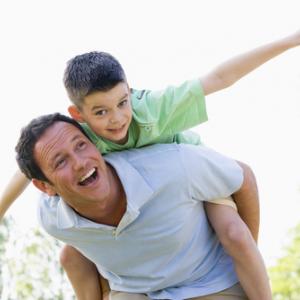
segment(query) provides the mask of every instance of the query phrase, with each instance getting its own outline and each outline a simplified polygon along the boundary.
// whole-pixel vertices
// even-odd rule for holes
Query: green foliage
[[[54,239],[38,229],[34,228],[25,232],[15,226],[10,226],[10,237],[3,252],[5,256],[5,261],[3,265],[3,289],[0,298],[3,300],[17,300],[21,299],[28,300],[67,300],[75,299],[73,292],[58,261],[59,253],[61,245]]]
[[[3,221],[0,222],[0,265],[1,267],[4,263],[4,256],[6,243],[8,239],[9,235],[9,233],[10,219],[4,218]],[[0,268],[0,295],[1,295],[3,288],[3,275],[2,268]]]
[[[292,232],[292,239],[290,244],[285,250],[285,256],[279,259],[276,266],[270,268],[269,271],[271,279],[273,292],[274,300],[300,300],[300,223]]]

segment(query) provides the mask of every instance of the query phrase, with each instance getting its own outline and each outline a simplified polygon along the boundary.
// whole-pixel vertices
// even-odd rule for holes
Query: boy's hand
[[[232,85],[243,77],[259,67],[260,66],[268,61],[290,49],[300,45],[300,29],[294,33],[285,37],[258,47],[229,59],[218,66],[209,73],[200,79],[205,96],[210,94],[228,87]]]
[[[300,30],[299,30],[294,33],[290,35],[285,38],[287,42],[288,44],[289,42],[290,47],[295,47],[300,45]]]

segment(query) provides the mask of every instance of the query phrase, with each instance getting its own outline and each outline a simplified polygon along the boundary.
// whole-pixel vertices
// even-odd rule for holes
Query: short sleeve
[[[187,81],[178,86],[170,86],[163,90],[157,91],[137,91],[132,93],[132,102],[134,118],[139,124],[147,126],[151,129],[154,138],[161,136],[172,136],[179,132],[180,132],[195,126],[203,122],[207,121],[207,117],[205,99],[199,79],[195,80]]]
[[[244,178],[242,169],[236,161],[217,152],[204,146],[184,145],[180,145],[181,151],[181,157],[190,189],[191,196],[196,200],[205,201],[228,197],[238,190],[241,186]]]

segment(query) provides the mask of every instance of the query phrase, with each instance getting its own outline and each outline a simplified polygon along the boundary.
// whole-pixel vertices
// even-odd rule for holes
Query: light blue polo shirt
[[[73,246],[95,263],[103,276],[108,279],[112,290],[140,293],[145,293],[152,299],[184,299],[214,293],[230,287],[238,281],[233,266],[232,260],[224,251],[208,223],[203,206],[203,201],[227,197],[239,189],[243,180],[243,171],[235,161],[202,146],[178,144],[157,145],[108,154],[104,159],[114,167],[125,189],[127,200],[127,210],[117,227],[98,224],[80,216],[58,197],[48,197],[44,195],[39,203],[39,220],[46,231],[51,235]]]

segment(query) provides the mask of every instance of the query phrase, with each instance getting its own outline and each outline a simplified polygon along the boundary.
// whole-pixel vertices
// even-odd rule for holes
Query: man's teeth
[[[94,167],[93,169],[92,169],[85,175],[80,179],[80,184],[82,182],[91,176],[96,170]]]

